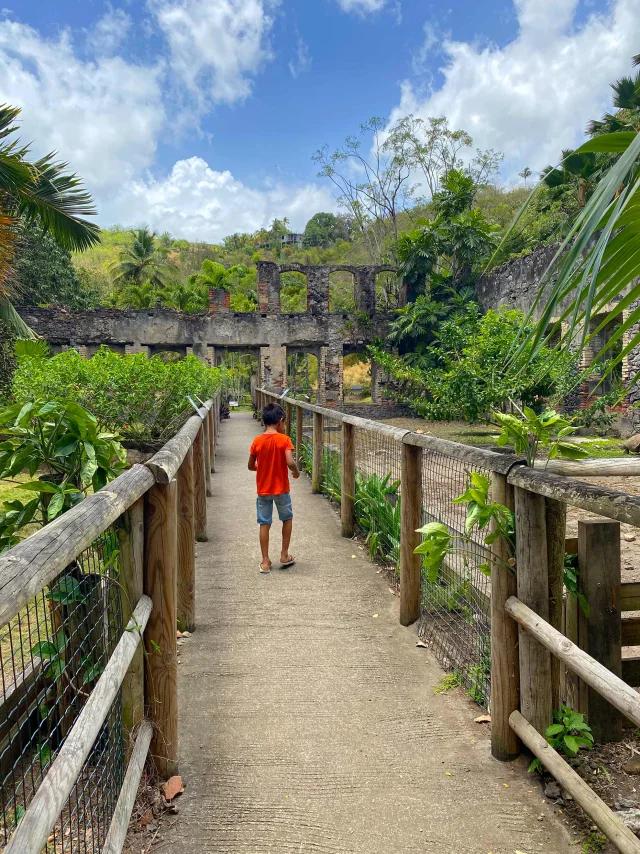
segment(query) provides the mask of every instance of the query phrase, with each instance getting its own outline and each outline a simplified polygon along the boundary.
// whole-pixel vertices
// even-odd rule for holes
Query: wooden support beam
[[[498,538],[492,545],[493,562],[491,572],[491,751],[494,758],[503,761],[511,761],[521,753],[520,741],[509,723],[510,714],[519,708],[520,683],[518,641],[518,625],[504,610],[505,602],[517,592],[515,568],[508,567],[509,551],[502,539]],[[513,512],[514,506],[513,488],[508,484],[505,475],[492,473],[491,501],[504,505]]]
[[[545,621],[549,621],[549,598],[546,523],[546,507],[544,497],[516,486],[515,493],[517,584],[518,598]],[[552,721],[551,658],[549,651],[527,632],[519,631],[520,699],[521,711],[539,733],[543,734]]]
[[[285,404],[285,413],[286,417],[285,422],[285,431],[288,436],[290,436],[292,431],[292,426],[293,406],[288,400]]]
[[[215,464],[215,438],[216,426],[215,422],[216,418],[215,411],[215,405],[212,404],[208,414],[209,453],[210,473],[215,473],[216,469]]]
[[[636,611],[640,610],[640,582],[623,582],[621,586],[621,611]]]
[[[304,411],[301,406],[296,406],[296,437],[295,448],[296,460],[300,468],[301,453],[303,442],[303,415]]]
[[[120,573],[119,577],[122,607],[122,621],[125,626],[129,623],[135,606],[143,594],[144,554],[144,497],[136,501],[122,518],[122,523],[118,529],[120,557]],[[136,650],[124,679],[122,689],[122,712],[123,728],[127,738],[144,717],[144,655],[141,643]]]
[[[314,412],[313,421],[313,436],[312,493],[321,493],[323,452],[324,436],[324,417],[321,413]]]
[[[208,542],[207,521],[206,488],[205,479],[204,447],[205,439],[204,429],[201,427],[194,440],[193,445],[194,495],[194,503],[195,537],[197,542]]]
[[[210,421],[207,416],[203,421],[203,445],[204,465],[205,487],[207,497],[212,497],[212,492],[211,465],[210,431]]]
[[[556,630],[561,631],[562,625],[563,589],[565,544],[566,536],[566,505],[561,502],[548,497],[545,501],[545,517],[547,541],[547,556],[549,595],[549,622]],[[551,665],[552,709],[559,709],[561,700],[560,693],[560,675],[561,667],[560,662],[552,656]]]
[[[586,642],[582,647],[593,658],[618,677],[622,676],[621,649],[621,615],[620,606],[621,574],[620,551],[620,526],[617,521],[581,520],[578,524],[578,554],[580,590],[589,604],[590,612],[588,618],[581,610],[579,616],[585,629],[579,633],[580,638],[584,634]],[[589,687],[585,710],[596,742],[616,742],[622,740],[622,716],[596,691]]]
[[[166,484],[155,484],[145,496],[145,593],[154,601],[145,636],[147,670],[145,682],[147,704],[154,729],[154,734],[151,752],[158,772],[165,779],[177,773],[178,711],[177,680],[177,654],[176,637],[177,615],[177,481]]]
[[[354,536],[355,518],[354,510],[356,457],[355,452],[355,428],[343,420],[342,429],[341,510],[341,531],[343,537],[350,538]]]
[[[195,533],[193,448],[189,450],[177,474],[178,502],[178,538],[177,553],[178,557],[177,598],[177,620],[179,628],[191,632],[195,631]]]
[[[640,841],[613,811],[609,808],[568,764],[527,721],[517,710],[511,717],[511,726],[526,745],[582,809],[586,812],[599,828],[614,844],[621,854],[640,854]]]
[[[422,537],[415,530],[421,526],[422,483],[422,448],[403,444],[401,452],[401,525],[400,558],[400,623],[406,627],[416,621],[420,615],[421,587],[421,556],[413,554]]]

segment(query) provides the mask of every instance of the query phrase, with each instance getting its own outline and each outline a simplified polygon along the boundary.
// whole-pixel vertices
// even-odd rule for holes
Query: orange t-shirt
[[[250,454],[255,456],[257,461],[257,473],[256,478],[258,495],[270,495],[285,494],[290,492],[290,485],[285,454],[286,450],[295,450],[289,436],[281,433],[264,433],[255,438],[250,449]]]

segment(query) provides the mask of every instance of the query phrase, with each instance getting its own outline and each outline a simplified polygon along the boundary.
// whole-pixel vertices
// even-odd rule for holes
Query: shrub
[[[49,359],[27,356],[19,357],[13,384],[13,395],[16,402],[23,403],[39,398],[54,398],[61,401],[75,401],[95,415],[101,427],[119,433],[127,445],[149,451],[158,448],[177,430],[192,408],[188,398],[207,400],[223,385],[225,370],[206,367],[193,355],[176,362],[167,363],[157,357],[148,358],[143,354],[121,356],[104,347],[91,360],[84,359],[73,349]]]

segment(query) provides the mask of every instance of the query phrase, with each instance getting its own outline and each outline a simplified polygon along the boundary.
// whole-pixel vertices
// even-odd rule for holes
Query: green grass
[[[5,501],[17,500],[25,501],[33,498],[34,493],[21,489],[12,481],[0,480],[0,504]],[[22,482],[26,482],[32,479],[26,474],[22,474],[13,479]]]

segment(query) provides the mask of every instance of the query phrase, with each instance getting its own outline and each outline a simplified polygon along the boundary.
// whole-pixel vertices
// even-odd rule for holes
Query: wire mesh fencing
[[[325,415],[323,421],[323,447],[321,485],[322,492],[335,502],[340,504],[342,487],[342,466],[341,447],[342,423],[340,419]]]
[[[119,541],[115,526],[108,529],[0,631],[0,653],[2,657],[2,698],[0,708],[0,760],[2,812],[0,847],[2,851],[59,751],[120,639],[123,630],[120,586],[116,583],[119,569]],[[124,746],[120,695],[117,696],[47,843],[47,854],[100,854],[124,778]]]
[[[466,504],[452,501],[466,491],[471,472],[480,470],[437,452],[422,450],[422,524],[435,521],[446,524],[452,539],[452,549],[446,557],[437,578],[430,580],[427,571],[423,568],[421,582],[421,617],[419,633],[428,643],[443,667],[453,673],[472,699],[486,708],[490,695],[490,579],[482,567],[491,561],[490,552],[484,544],[482,535],[467,536],[465,530]],[[485,476],[490,477],[490,472],[482,471]]]
[[[401,503],[401,444],[390,437],[358,427],[355,431],[356,472],[355,517],[356,525],[364,537],[372,559],[392,568],[397,575],[399,569],[400,553]]]

